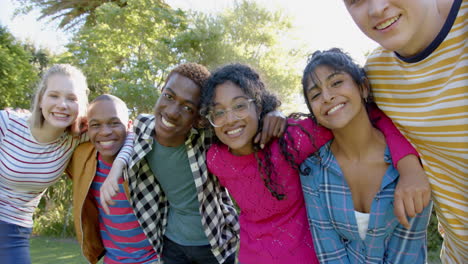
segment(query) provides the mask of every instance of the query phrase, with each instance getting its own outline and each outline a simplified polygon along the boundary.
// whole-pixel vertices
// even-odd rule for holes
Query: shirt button
[[[309,174],[311,171],[312,170],[308,167],[306,167],[303,172],[306,174]]]
[[[373,231],[375,230],[372,229],[368,230],[369,235],[370,234],[373,234],[375,232]]]
[[[375,200],[378,201],[379,201],[379,197],[375,197]]]

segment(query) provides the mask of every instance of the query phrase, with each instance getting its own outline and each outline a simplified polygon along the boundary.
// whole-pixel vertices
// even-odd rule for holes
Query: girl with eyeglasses
[[[281,103],[276,96],[267,90],[258,73],[248,66],[240,64],[232,64],[223,67],[214,72],[202,92],[202,106],[201,115],[206,117],[213,127],[216,136],[215,141],[207,152],[207,165],[210,171],[219,178],[221,184],[227,188],[240,207],[240,241],[239,260],[241,264],[274,263],[318,263],[309,227],[299,176],[299,165],[320,147],[331,139],[332,135],[326,128],[318,126],[310,119],[288,119],[284,135],[270,142],[263,149],[254,143],[254,137],[262,128],[265,114],[277,109]],[[393,152],[395,162],[406,154],[415,154],[415,150],[404,140],[388,118],[376,109],[372,116],[380,118],[377,124],[388,138],[397,147]]]

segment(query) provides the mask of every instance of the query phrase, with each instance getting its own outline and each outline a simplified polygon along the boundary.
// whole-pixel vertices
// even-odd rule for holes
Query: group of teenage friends
[[[285,117],[277,110],[281,103],[251,66],[236,63],[225,65],[210,73],[203,65],[186,63],[176,66],[169,74],[151,115],[142,114],[132,121],[125,103],[113,95],[101,95],[88,104],[86,78],[77,67],[64,64],[53,65],[44,75],[36,93],[31,115],[18,115],[10,111],[0,111],[0,263],[30,263],[29,240],[32,229],[32,215],[46,189],[65,171],[73,181],[73,207],[75,230],[83,254],[90,263],[122,263],[207,264],[216,263],[267,264],[293,263],[425,263],[427,259],[427,229],[433,203],[444,239],[441,254],[442,263],[468,263],[467,198],[468,151],[467,18],[468,4],[466,0],[343,0],[359,29],[382,46],[369,55],[365,68],[361,67],[339,48],[315,52],[309,57],[302,79],[303,94],[309,112]]]

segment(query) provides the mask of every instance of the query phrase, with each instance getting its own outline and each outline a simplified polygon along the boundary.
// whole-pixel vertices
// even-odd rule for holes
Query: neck
[[[42,143],[46,143],[51,142],[55,140],[61,136],[65,131],[63,128],[58,128],[46,126],[45,123],[43,126],[39,128],[33,127],[30,128],[31,133],[34,138],[39,142]]]
[[[385,139],[380,131],[373,127],[365,110],[354,119],[344,128],[332,130],[335,138],[331,146],[332,151],[336,156],[340,155],[348,160],[354,160],[359,161],[368,159],[369,155],[373,155],[377,147],[379,149],[383,146],[385,146]]]
[[[178,147],[185,143],[186,139],[186,138],[173,139],[169,140],[168,140],[164,138],[159,138],[156,133],[153,140],[155,140],[161,145],[165,147]]]
[[[441,30],[444,25],[446,21],[451,8],[453,4],[454,0],[437,0],[433,1],[433,5],[428,9],[428,13],[426,15],[426,20],[425,27],[421,28],[421,31],[414,37],[412,41],[413,45],[409,45],[400,50],[395,51],[399,54],[404,57],[411,57],[416,55],[421,52],[429,46],[435,39]]]
[[[101,160],[108,164],[113,164],[114,161],[116,157],[116,155],[112,156],[108,156],[102,155],[100,152],[100,156]]]

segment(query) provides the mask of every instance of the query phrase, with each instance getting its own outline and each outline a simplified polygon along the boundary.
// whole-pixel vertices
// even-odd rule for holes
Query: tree
[[[285,101],[289,101],[292,95],[300,91],[300,72],[297,68],[298,63],[305,57],[302,48],[289,48],[285,46],[285,40],[291,44],[291,33],[292,27],[291,20],[280,10],[272,12],[254,2],[244,1],[237,1],[232,9],[228,9],[218,15],[207,15],[203,13],[191,13],[191,26],[174,40],[174,45],[180,52],[179,56],[188,61],[196,61],[212,69],[224,64],[234,62],[247,63],[262,73],[270,89],[274,90]],[[295,44],[299,46],[300,42]]]
[[[68,0],[64,1],[46,0],[16,0],[23,6],[16,12],[27,13],[38,7],[41,11],[40,19],[50,18],[51,21],[60,20],[58,27],[62,29],[69,30],[83,24],[93,24],[95,20],[95,10],[104,3],[112,2],[121,7],[126,6],[126,0]]]
[[[7,107],[29,108],[31,100],[34,90],[34,86],[38,78],[38,73],[34,66],[30,64],[32,56],[28,51],[26,51],[22,44],[15,39],[13,35],[7,31],[6,27],[0,26],[0,94],[2,95],[0,98],[0,109]]]
[[[230,62],[248,63],[263,73],[271,88],[275,90],[284,98],[297,91],[299,80],[298,72],[294,67],[300,57],[298,50],[284,48],[280,40],[280,36],[286,36],[291,27],[289,19],[280,12],[270,12],[254,3],[243,1],[221,14],[211,16],[200,13],[186,13],[180,10],[174,10],[155,0],[127,0],[125,8],[112,3],[106,3],[97,8],[95,25],[82,27],[68,46],[69,53],[64,57],[64,61],[79,65],[85,72],[93,96],[105,92],[110,92],[122,98],[135,113],[144,112],[151,112],[169,70],[178,64],[189,61],[202,64],[211,69]]]
[[[106,3],[96,9],[96,25],[83,27],[75,36],[72,41],[67,47],[69,52],[64,56],[63,61],[70,62],[81,67],[87,76],[90,89],[93,97],[98,94],[109,92],[122,98],[135,113],[151,111],[158,96],[158,91],[163,84],[164,78],[170,68],[177,63],[177,50],[171,48],[172,39],[187,27],[185,15],[182,11],[171,9],[155,0],[128,0],[126,7],[121,7],[113,3]]]

